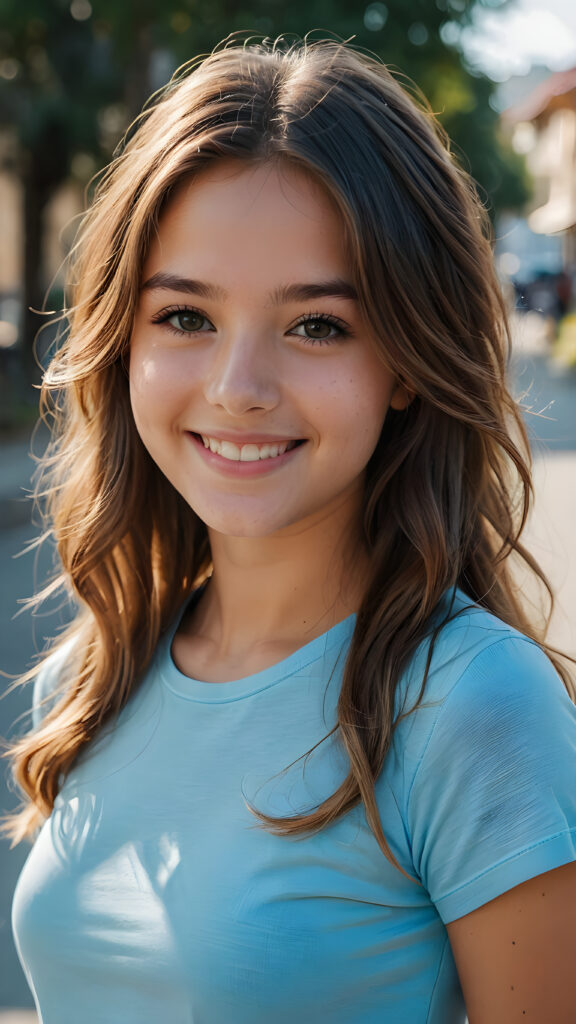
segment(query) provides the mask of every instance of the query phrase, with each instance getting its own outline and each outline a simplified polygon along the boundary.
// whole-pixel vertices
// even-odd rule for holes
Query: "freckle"
[[[515,945],[516,945],[516,943],[513,939],[512,941],[512,944]]]
[[[513,984],[511,987],[510,985],[511,991],[514,991],[515,986],[514,988]]]

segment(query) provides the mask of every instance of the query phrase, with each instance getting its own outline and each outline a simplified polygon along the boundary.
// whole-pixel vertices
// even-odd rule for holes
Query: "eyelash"
[[[310,313],[303,316],[292,326],[291,331],[304,324],[316,322],[326,324],[334,328],[338,333],[334,336],[323,339],[317,339],[301,336],[305,342],[311,345],[324,345],[333,343],[339,340],[343,340],[352,336],[352,332],[341,319],[331,314],[321,313]]]
[[[321,313],[309,313],[301,317],[290,329],[289,333],[304,324],[317,322],[327,324],[335,329],[339,333],[331,337],[320,339],[316,339],[299,335],[305,343],[313,346],[326,345],[352,336],[352,332],[341,319],[331,314]],[[200,310],[191,306],[172,306],[164,309],[151,318],[151,322],[155,324],[163,324],[167,329],[180,336],[188,334],[192,335],[199,332],[182,330],[169,322],[171,318],[179,314],[188,313],[194,313],[210,322],[208,317]]]
[[[176,327],[169,322],[170,318],[179,314],[192,313],[197,315],[210,322],[208,318],[201,310],[191,306],[185,306],[175,305],[177,306],[168,307],[151,317],[151,322],[155,324],[163,324],[166,328],[179,336],[189,334],[199,333],[200,332],[185,331]]]

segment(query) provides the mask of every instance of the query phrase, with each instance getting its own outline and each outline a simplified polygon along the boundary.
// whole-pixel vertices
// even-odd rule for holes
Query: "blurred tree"
[[[390,0],[362,3],[353,0],[208,0],[25,0],[0,0],[0,124],[10,125],[17,136],[17,168],[23,183],[25,236],[22,337],[27,379],[35,379],[31,342],[39,326],[38,316],[29,310],[41,308],[45,286],[41,271],[42,216],[48,201],[70,175],[87,181],[95,169],[107,162],[120,135],[153,91],[161,86],[180,63],[210,49],[231,31],[248,31],[263,35],[302,35],[314,28],[320,34],[337,34],[371,50],[415,82],[426,95],[454,141],[463,161],[480,185],[491,208],[520,205],[526,197],[521,168],[497,137],[498,115],[489,104],[494,85],[487,79],[467,71],[458,47],[459,28],[470,20],[478,6],[503,7],[509,0]]]

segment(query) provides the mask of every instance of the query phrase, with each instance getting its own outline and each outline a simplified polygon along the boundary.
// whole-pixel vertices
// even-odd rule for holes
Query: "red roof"
[[[576,90],[576,67],[568,70],[554,73],[531,92],[520,102],[504,111],[502,116],[506,121],[516,122],[533,120],[543,113],[555,99]],[[573,104],[576,106],[576,96]]]

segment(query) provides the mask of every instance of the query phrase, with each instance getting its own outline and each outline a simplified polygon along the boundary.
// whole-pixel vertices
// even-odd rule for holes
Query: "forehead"
[[[216,280],[230,276],[244,278],[250,272],[268,278],[279,275],[300,280],[307,274],[329,273],[350,276],[342,219],[332,198],[306,171],[288,162],[252,164],[222,160],[181,184],[164,209],[145,264],[145,274],[163,270],[208,275]]]

